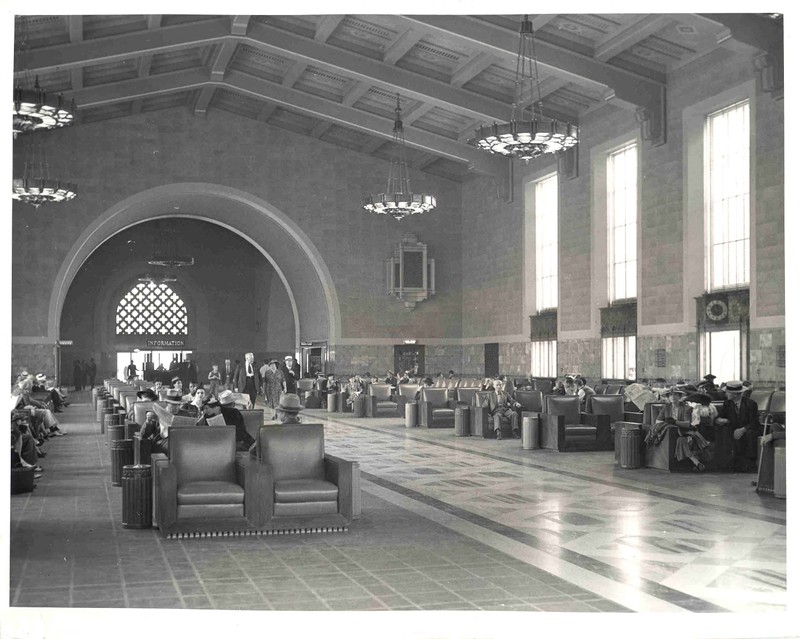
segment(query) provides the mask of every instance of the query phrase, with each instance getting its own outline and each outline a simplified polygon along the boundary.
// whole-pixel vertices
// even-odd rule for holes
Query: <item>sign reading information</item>
[[[185,339],[146,339],[146,347],[151,348],[175,347],[184,348],[185,346]]]

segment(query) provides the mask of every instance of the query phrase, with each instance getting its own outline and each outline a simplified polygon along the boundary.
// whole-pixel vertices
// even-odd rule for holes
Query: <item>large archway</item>
[[[115,234],[140,222],[167,217],[184,217],[198,219],[222,226],[252,244],[271,264],[288,291],[294,318],[297,347],[304,341],[325,341],[336,345],[341,334],[339,304],[330,274],[319,252],[304,232],[287,215],[263,200],[243,191],[226,186],[202,183],[179,183],[156,187],[124,199],[98,216],[71,248],[58,273],[51,296],[48,313],[48,335],[59,340],[61,315],[67,292],[80,267],[94,250]]]

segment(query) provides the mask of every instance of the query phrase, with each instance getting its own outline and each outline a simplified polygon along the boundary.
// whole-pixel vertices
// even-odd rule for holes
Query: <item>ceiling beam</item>
[[[83,40],[83,17],[78,15],[73,15],[68,17],[68,25],[70,42],[79,42]],[[73,89],[81,89],[83,86],[83,67],[76,67],[70,70],[71,80],[71,85]]]
[[[138,77],[145,77],[149,75],[152,63],[153,55],[151,54],[144,54],[139,58],[138,65]],[[147,26],[148,30],[152,30],[160,28],[162,20],[162,15],[147,15]],[[141,102],[134,103],[134,109],[138,104],[141,109]]]
[[[342,100],[342,104],[345,106],[351,106],[354,104],[370,90],[370,83],[360,81],[356,81],[346,92]]]
[[[480,52],[467,61],[453,73],[450,82],[454,86],[461,87],[468,82],[481,73],[494,63],[495,59],[489,54],[485,52]]]
[[[155,54],[221,42],[230,32],[229,19],[225,17],[207,21],[159,28],[152,31],[143,31],[36,49],[27,53],[26,70],[33,73],[69,69],[79,66],[119,61],[146,54]]]
[[[381,87],[393,93],[399,92],[418,101],[432,102],[437,106],[471,117],[477,117],[487,120],[507,118],[509,108],[505,103],[452,86],[446,83],[365,57],[339,48],[326,45],[262,24],[253,24],[246,40],[253,46],[284,54],[288,52],[303,59],[310,64],[331,70],[340,74],[356,78],[369,84]]]
[[[235,52],[237,45],[235,40],[229,39],[224,41],[218,50],[215,58],[211,66],[211,76],[212,80],[222,80],[229,63]]]
[[[360,152],[370,155],[376,151],[388,141],[382,138],[374,137],[372,139],[361,147]]]
[[[386,64],[394,65],[413,48],[422,37],[421,33],[412,28],[409,28],[395,39],[387,48],[383,57],[383,62]]]
[[[234,35],[246,35],[247,30],[251,17],[250,15],[234,15],[231,21],[231,33]]]
[[[196,116],[200,115],[205,116],[207,113],[209,105],[216,91],[217,86],[207,86],[209,85],[203,87],[203,88],[198,96],[194,106],[194,115]]]
[[[310,136],[314,138],[319,138],[327,132],[333,125],[331,122],[322,121],[313,128],[309,133]]]
[[[315,33],[314,39],[319,42],[325,43],[332,34],[333,32],[345,17],[344,15],[327,15],[322,18]]]
[[[608,38],[596,44],[594,54],[595,60],[607,61],[669,25],[674,21],[674,17],[669,15],[651,15],[642,18]]]
[[[162,19],[162,15],[147,15],[147,30],[153,30],[159,28],[161,25]]]
[[[434,109],[435,105],[428,103],[422,103],[416,108],[410,111],[406,114],[401,114],[401,118],[404,124],[408,125],[412,124]]]
[[[287,87],[292,88],[305,71],[308,65],[302,61],[295,61],[293,65],[288,70],[282,80],[282,85]]]
[[[264,105],[256,116],[256,120],[263,122],[266,122],[271,116],[278,108],[278,104],[269,103],[265,103]]]
[[[353,129],[388,139],[393,139],[391,123],[386,118],[344,106],[323,98],[289,88],[236,71],[231,71],[226,78],[226,83],[230,88],[254,97],[274,102],[289,109]],[[462,163],[466,163],[479,172],[493,174],[503,173],[503,162],[477,149],[465,145],[455,140],[410,127],[405,136],[406,144],[410,147],[420,149]]]
[[[205,69],[191,69],[193,70],[169,73],[84,88],[78,91],[68,91],[63,94],[70,99],[74,98],[81,108],[98,107],[123,102],[202,88],[210,79],[210,72]]]
[[[613,89],[617,99],[636,107],[649,108],[658,101],[662,84],[562,47],[537,39],[536,44],[537,63],[545,73],[563,78],[571,82],[597,90],[607,87]],[[463,16],[427,16],[400,16],[410,24],[417,25],[433,34],[446,36],[502,58],[515,61],[517,56],[519,35],[516,31],[499,27],[484,20]]]

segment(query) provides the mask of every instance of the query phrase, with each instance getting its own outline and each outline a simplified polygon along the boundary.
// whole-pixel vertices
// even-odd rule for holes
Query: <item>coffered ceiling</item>
[[[396,97],[399,93],[411,167],[458,180],[468,169],[495,174],[504,161],[479,151],[467,143],[478,125],[510,118],[520,16],[353,15],[237,16],[179,15],[20,16],[16,21],[15,79],[30,82],[37,75],[42,88],[75,99],[79,109],[78,125],[176,107],[189,108],[198,118],[213,110],[230,112],[379,157],[389,157]],[[766,14],[532,14],[544,113],[580,124],[583,116],[608,103],[636,112],[658,129],[662,124],[667,76],[717,48],[745,48],[755,54],[782,49],[782,19]]]

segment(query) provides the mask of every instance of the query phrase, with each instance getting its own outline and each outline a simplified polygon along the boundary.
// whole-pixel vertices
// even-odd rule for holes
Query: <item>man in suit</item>
[[[746,389],[742,381],[738,380],[727,381],[723,388],[726,398],[719,412],[719,416],[716,421],[716,425],[728,425],[728,432],[732,432],[734,453],[734,470],[741,472],[755,472],[757,468],[758,450],[758,439],[763,428],[759,422],[757,404],[752,399],[743,396]]]
[[[495,379],[493,382],[494,391],[489,395],[485,401],[484,406],[488,407],[489,415],[493,420],[497,440],[502,440],[501,427],[501,420],[506,419],[510,422],[514,438],[520,438],[520,434],[518,420],[518,415],[515,409],[522,406],[517,402],[504,390],[505,382],[501,379]]]
[[[234,390],[237,392],[248,394],[250,398],[252,406],[255,406],[256,396],[257,392],[261,387],[262,382],[259,370],[255,365],[253,353],[245,353],[245,363],[238,371],[234,380]]]

